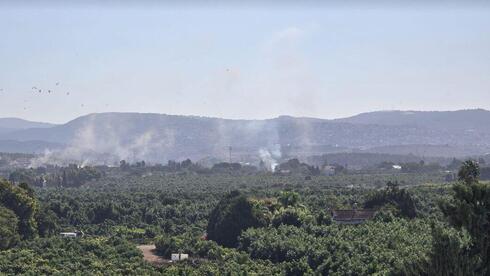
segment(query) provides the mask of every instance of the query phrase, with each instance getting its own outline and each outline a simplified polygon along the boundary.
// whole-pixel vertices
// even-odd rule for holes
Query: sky
[[[262,119],[286,115],[325,118],[338,118],[375,110],[451,110],[475,108],[490,109],[490,6],[477,2],[420,2],[392,5],[382,2],[351,2],[347,5],[335,4],[321,5],[314,1],[294,5],[287,2],[280,6],[271,1],[266,4],[228,4],[218,3],[202,5],[190,1],[185,4],[158,4],[146,0],[133,5],[128,1],[80,4],[66,4],[62,2],[0,1],[0,117],[18,117],[31,120],[63,123],[82,115],[97,112],[141,112],[207,116],[237,119]]]

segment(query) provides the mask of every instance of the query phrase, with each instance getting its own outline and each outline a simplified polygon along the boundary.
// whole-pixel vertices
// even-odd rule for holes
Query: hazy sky
[[[198,115],[232,118],[268,118],[283,115],[335,118],[372,110],[449,110],[480,107],[490,109],[490,7],[483,5],[384,5],[316,5],[314,1],[307,5],[269,6],[204,5],[196,7],[190,2],[184,6],[158,5],[148,2],[138,5],[78,5],[70,6],[55,4],[32,6],[29,1],[23,5],[15,5],[5,1],[0,3],[0,117],[15,117],[60,123],[91,112],[124,111]],[[31,87],[44,90],[40,94]]]

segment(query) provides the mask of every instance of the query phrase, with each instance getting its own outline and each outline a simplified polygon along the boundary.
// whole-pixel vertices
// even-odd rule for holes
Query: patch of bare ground
[[[170,265],[174,263],[174,262],[169,259],[165,259],[165,258],[157,254],[155,245],[140,245],[136,247],[143,253],[144,259],[144,260],[153,265],[156,266]],[[207,259],[203,258],[190,258],[186,261],[193,265],[198,265],[203,262],[207,261]]]
[[[144,260],[153,265],[159,266],[171,263],[171,261],[162,257],[162,256],[157,255],[155,245],[140,245],[136,247],[143,253],[144,259]]]

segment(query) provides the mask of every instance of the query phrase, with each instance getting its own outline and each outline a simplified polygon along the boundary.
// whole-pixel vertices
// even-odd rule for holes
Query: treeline
[[[154,173],[175,174],[189,174],[208,175],[217,174],[240,175],[253,175],[269,173],[265,167],[257,167],[245,164],[224,162],[215,164],[210,168],[204,167],[188,159],[181,162],[173,161],[168,161],[167,165],[157,164],[148,165],[143,161],[133,163],[129,163],[124,160],[120,161],[119,167],[99,166],[80,166],[75,164],[71,164],[65,167],[61,166],[52,166],[24,169],[17,169],[10,173],[8,179],[14,183],[26,183],[32,186],[41,187],[61,187],[68,188],[79,187],[91,181],[97,180],[106,175],[114,177],[137,176],[144,177]],[[320,169],[298,161],[298,159],[291,159],[286,162],[279,164],[276,171],[278,173],[287,171],[287,174],[304,175],[320,175]]]
[[[9,181],[16,183],[25,183],[32,186],[43,187],[63,187],[67,188],[74,187],[79,187],[90,181],[99,179],[104,175],[104,171],[94,167],[86,166],[82,167],[75,164],[71,164],[67,167],[51,166],[16,170],[9,175]]]

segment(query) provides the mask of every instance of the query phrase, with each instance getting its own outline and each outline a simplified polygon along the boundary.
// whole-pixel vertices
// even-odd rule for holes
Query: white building
[[[172,253],[171,256],[171,261],[180,261],[185,260],[189,258],[188,254],[176,253]]]
[[[64,238],[75,238],[77,237],[77,233],[73,232],[61,232],[60,235]]]

